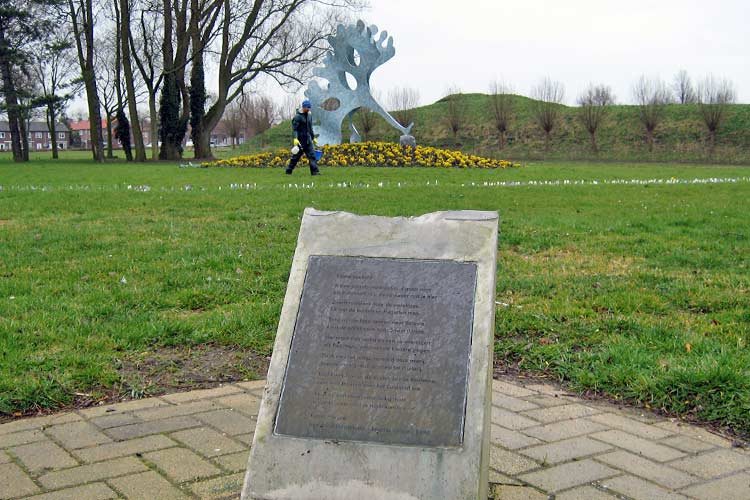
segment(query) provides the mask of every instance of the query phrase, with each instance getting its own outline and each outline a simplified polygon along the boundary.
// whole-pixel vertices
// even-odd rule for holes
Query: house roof
[[[76,121],[70,121],[70,129],[75,131],[88,130],[90,129],[90,124],[89,120],[80,120]],[[102,119],[101,124],[101,129],[106,129],[106,120]]]
[[[47,123],[42,121],[31,121],[28,125],[28,132],[48,132]],[[68,126],[61,122],[56,123],[56,132],[69,132]],[[9,132],[10,130],[8,121],[0,121],[0,131],[5,132]]]

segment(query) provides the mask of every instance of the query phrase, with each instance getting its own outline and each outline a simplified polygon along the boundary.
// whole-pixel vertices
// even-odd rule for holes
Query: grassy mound
[[[505,160],[486,158],[457,151],[428,147],[405,148],[393,143],[379,142],[368,142],[364,143],[333,145],[323,147],[324,153],[319,165],[329,167],[350,166],[354,165],[369,167],[417,167],[500,168],[517,167],[521,165]],[[206,163],[202,166],[211,167],[233,167],[246,168],[283,167],[288,163],[290,154],[285,148],[274,151],[247,155]],[[302,163],[306,163],[307,159],[303,157]]]

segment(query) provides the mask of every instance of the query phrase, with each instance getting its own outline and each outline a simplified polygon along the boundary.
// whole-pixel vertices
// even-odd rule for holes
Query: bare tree
[[[297,95],[287,94],[283,100],[280,106],[279,113],[279,118],[285,121],[290,120],[294,117],[297,110],[301,101]]]
[[[118,42],[108,37],[96,39],[97,50],[95,54],[95,73],[99,87],[100,103],[105,115],[107,142],[106,158],[113,158],[113,123],[118,111],[122,106],[122,90],[117,88],[120,82],[117,74],[119,70],[116,65],[119,60],[116,56]]]
[[[159,155],[158,138],[158,118],[156,98],[163,78],[161,49],[158,34],[163,31],[163,15],[157,0],[143,0],[139,6],[139,10],[136,15],[137,21],[137,27],[131,35],[130,43],[131,47],[131,54],[135,62],[148,95],[148,113],[150,120],[150,132],[149,137],[151,145],[151,159],[157,159]]]
[[[221,121],[227,134],[231,140],[231,146],[233,150],[238,142],[238,138],[245,128],[245,117],[240,101],[236,101],[227,106]]]
[[[494,124],[499,137],[499,145],[500,149],[504,148],[506,143],[506,135],[514,115],[512,90],[511,86],[502,81],[495,81],[490,84],[489,104],[493,114]]]
[[[736,96],[734,86],[731,81],[724,79],[719,79],[709,74],[699,85],[697,94],[701,116],[708,132],[710,153],[713,153],[715,147],[717,132],[726,114],[729,105],[735,102]]]
[[[580,107],[579,114],[579,119],[590,135],[592,148],[593,153],[598,153],[598,146],[596,136],[597,131],[605,118],[608,111],[608,107],[614,103],[614,96],[610,87],[603,84],[595,85],[592,83],[588,87],[578,98],[578,103]]]
[[[677,103],[682,104],[693,104],[697,102],[697,96],[690,77],[686,70],[682,69],[675,75],[673,83],[673,89]]]
[[[75,54],[72,53],[72,43],[65,39],[64,33],[56,33],[47,41],[37,46],[32,57],[32,71],[33,77],[41,92],[38,100],[45,108],[45,116],[51,140],[52,156],[54,160],[58,158],[57,120],[63,113],[68,102],[73,99],[80,89],[78,81],[79,72],[76,67]]]
[[[642,75],[635,85],[633,90],[634,100],[639,109],[639,118],[645,129],[648,147],[651,153],[654,147],[654,133],[657,127],[662,121],[666,106],[670,101],[670,95],[665,83],[658,79],[648,79]]]
[[[355,113],[356,128],[361,132],[363,140],[366,142],[370,139],[370,135],[376,125],[377,119],[377,114],[368,108],[360,108],[356,114]]]
[[[275,103],[269,97],[261,95],[246,95],[241,97],[239,101],[247,131],[249,131],[249,135],[254,136],[262,134],[273,126],[277,112]]]
[[[551,143],[551,134],[553,130],[557,125],[565,93],[563,84],[558,81],[554,81],[549,77],[545,77],[538,85],[533,88],[531,94],[533,99],[535,99],[533,111],[536,121],[545,134],[545,149],[548,151]]]
[[[387,99],[389,110],[393,112],[393,116],[401,125],[406,127],[413,123],[416,115],[416,109],[420,103],[420,94],[418,89],[405,87],[397,87],[389,90]]]
[[[449,87],[443,100],[447,103],[446,115],[445,117],[447,125],[453,136],[454,144],[458,146],[458,134],[465,126],[467,118],[466,108],[462,98],[462,93],[460,88],[456,86]]]
[[[91,144],[94,161],[99,162],[104,161],[104,156],[101,132],[101,118],[99,97],[94,66],[94,54],[96,50],[94,43],[94,36],[95,14],[94,10],[95,0],[68,0],[67,2],[73,37],[77,51],[78,60],[86,92],[89,115]]]

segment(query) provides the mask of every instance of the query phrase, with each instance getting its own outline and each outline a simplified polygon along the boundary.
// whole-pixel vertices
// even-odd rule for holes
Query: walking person
[[[311,175],[320,175],[315,152],[315,146],[317,142],[314,135],[312,120],[312,116],[310,112],[311,104],[310,100],[304,100],[302,104],[301,110],[298,111],[292,121],[292,125],[294,136],[294,146],[290,160],[285,172],[290,176],[304,153],[309,161]]]

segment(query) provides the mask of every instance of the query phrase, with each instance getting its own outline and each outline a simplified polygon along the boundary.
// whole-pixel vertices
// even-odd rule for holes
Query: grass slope
[[[638,118],[638,107],[630,105],[612,106],[609,114],[598,135],[600,153],[592,154],[589,135],[578,120],[579,108],[560,106],[560,124],[554,131],[551,149],[545,152],[544,134],[535,122],[533,111],[534,100],[520,96],[512,96],[515,115],[509,130],[510,143],[500,151],[488,95],[479,94],[462,94],[448,97],[430,105],[417,108],[413,133],[421,145],[440,147],[456,147],[472,153],[511,159],[588,159],[634,161],[700,161],[742,163],[750,163],[750,105],[732,105],[719,131],[716,150],[710,158],[707,154],[705,128],[697,105],[668,105],[663,122],[655,131],[656,146],[654,152],[648,152],[643,128]],[[287,147],[290,142],[290,122],[284,122],[250,141],[246,148]],[[450,133],[445,119],[448,107],[447,99],[458,98],[466,112],[466,126],[460,131],[456,142]],[[378,117],[376,127],[367,139],[398,142],[398,133]]]
[[[502,220],[498,259],[496,361],[557,378],[576,390],[590,390],[748,432],[750,428],[750,239],[747,222],[750,211],[750,183],[696,184],[635,184],[490,186],[499,181],[750,177],[749,168],[585,163],[532,163],[521,169],[496,170],[327,168],[323,177],[314,179],[300,172],[288,178],[278,169],[179,169],[172,165],[94,164],[68,156],[59,162],[40,160],[24,166],[0,162],[0,385],[0,414],[67,405],[83,392],[96,398],[110,394],[152,394],[164,389],[126,376],[122,368],[165,349],[188,350],[208,345],[244,349],[262,356],[270,355],[303,207],[397,216],[451,209],[499,210]]]

